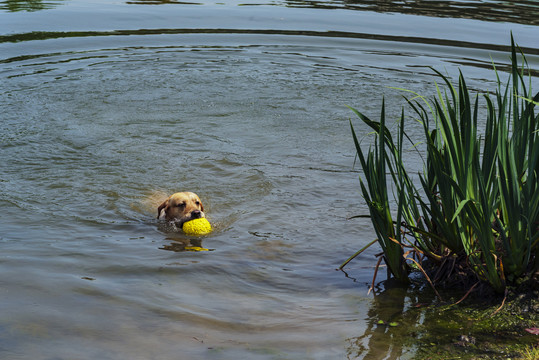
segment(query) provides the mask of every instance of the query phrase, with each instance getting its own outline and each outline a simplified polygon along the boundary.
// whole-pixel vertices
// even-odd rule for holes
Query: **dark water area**
[[[407,14],[432,17],[461,18],[494,22],[505,22],[529,25],[539,25],[539,12],[536,1],[435,1],[431,0],[401,1],[385,1],[363,0],[361,1],[268,1],[252,2],[248,1],[240,2],[229,1],[225,2],[216,2],[214,4],[244,6],[272,6],[296,8],[311,8],[329,10],[351,10],[386,13]],[[41,1],[7,0],[2,2],[0,9],[12,12],[23,11],[35,11],[49,9],[65,4],[65,0],[51,1]],[[135,5],[167,5],[171,4],[182,5],[207,5],[209,2],[191,2],[160,0],[132,0],[124,3]]]
[[[390,116],[399,116],[404,88],[427,96],[435,91],[433,67],[454,78],[461,69],[472,89],[486,91],[496,88],[492,64],[502,71],[507,68],[511,31],[526,55],[533,74],[532,87],[539,90],[539,7],[536,2],[474,1],[225,1],[221,2],[137,1],[120,2],[69,0],[61,1],[0,1],[0,336],[0,359],[353,359],[414,358],[415,347],[402,341],[409,329],[424,321],[420,311],[409,317],[413,303],[433,301],[431,294],[377,286],[377,295],[367,294],[379,249],[373,247],[346,267],[346,273],[334,270],[349,256],[376,236],[368,219],[350,217],[368,212],[360,193],[353,141],[349,130],[350,105],[376,118],[384,96]],[[215,231],[201,239],[188,238],[156,218],[158,205],[171,193],[186,190],[198,193]],[[377,321],[397,318],[406,325],[393,329],[377,326]],[[190,241],[210,251],[183,251]],[[407,162],[420,168],[420,159],[410,150]],[[356,128],[368,144],[368,130],[356,122]],[[418,125],[410,118],[410,134]]]

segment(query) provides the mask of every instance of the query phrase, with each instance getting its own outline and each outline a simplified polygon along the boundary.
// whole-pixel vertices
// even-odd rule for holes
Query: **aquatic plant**
[[[403,163],[404,142],[410,140],[405,130],[406,117],[403,106],[395,139],[386,125],[385,102],[382,102],[380,121],[374,121],[356,109],[350,108],[376,134],[374,146],[364,151],[351,122],[351,130],[363,174],[360,178],[362,194],[367,203],[378,242],[384,251],[383,257],[392,276],[406,282],[411,268],[420,269],[431,283],[424,266],[424,259],[440,267],[434,279],[439,279],[440,272],[446,272],[446,278],[450,277],[456,263],[481,281],[488,282],[497,292],[503,292],[507,284],[527,273],[539,272],[539,116],[534,113],[535,105],[539,105],[539,93],[531,97],[531,74],[526,82],[527,61],[511,36],[511,70],[505,88],[495,67],[497,87],[493,100],[489,94],[471,96],[463,74],[459,74],[458,87],[453,86],[448,77],[433,69],[442,80],[443,87],[436,86],[436,94],[430,100],[409,90],[415,97],[405,99],[415,118],[424,126],[424,169],[414,180]],[[486,114],[485,128],[479,132],[478,121],[480,114]],[[394,194],[394,201],[389,201],[389,188]],[[479,106],[481,97],[487,106]]]

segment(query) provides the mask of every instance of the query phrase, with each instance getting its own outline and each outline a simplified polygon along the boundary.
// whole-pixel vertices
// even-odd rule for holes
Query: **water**
[[[386,295],[395,308],[380,307],[380,299],[367,294],[378,249],[373,248],[346,267],[347,274],[335,270],[347,257],[375,237],[367,219],[348,219],[367,210],[360,196],[348,119],[353,115],[344,105],[352,105],[376,118],[383,95],[392,115],[399,115],[402,92],[388,87],[404,88],[428,94],[433,92],[431,65],[455,77],[461,68],[473,89],[490,89],[494,86],[490,63],[508,64],[509,31],[526,51],[535,75],[539,69],[538,8],[531,2],[485,2],[416,2],[407,7],[400,3],[302,2],[205,2],[198,4],[151,1],[110,2],[68,1],[0,1],[0,284],[0,357],[7,359],[303,359],[382,358],[387,352],[408,359],[414,351],[381,337],[374,323],[384,313],[402,312],[406,294]],[[169,194],[184,190],[198,192],[216,231],[202,239],[203,252],[181,251],[188,239],[155,219],[157,206]]]

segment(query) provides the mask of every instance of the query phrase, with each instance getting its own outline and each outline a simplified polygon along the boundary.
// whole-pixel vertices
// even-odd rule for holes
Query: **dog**
[[[199,197],[195,193],[189,192],[179,192],[171,195],[157,208],[158,212],[157,219],[161,218],[163,210],[166,220],[174,223],[181,228],[185,222],[199,218],[205,218],[204,207]]]

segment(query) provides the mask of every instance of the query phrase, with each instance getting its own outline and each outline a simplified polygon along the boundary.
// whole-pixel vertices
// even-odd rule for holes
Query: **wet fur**
[[[199,197],[195,193],[189,192],[179,192],[171,195],[157,208],[158,213],[157,218],[159,219],[164,215],[165,220],[173,222],[178,226],[182,226],[184,222],[199,218],[205,218],[204,207]]]

